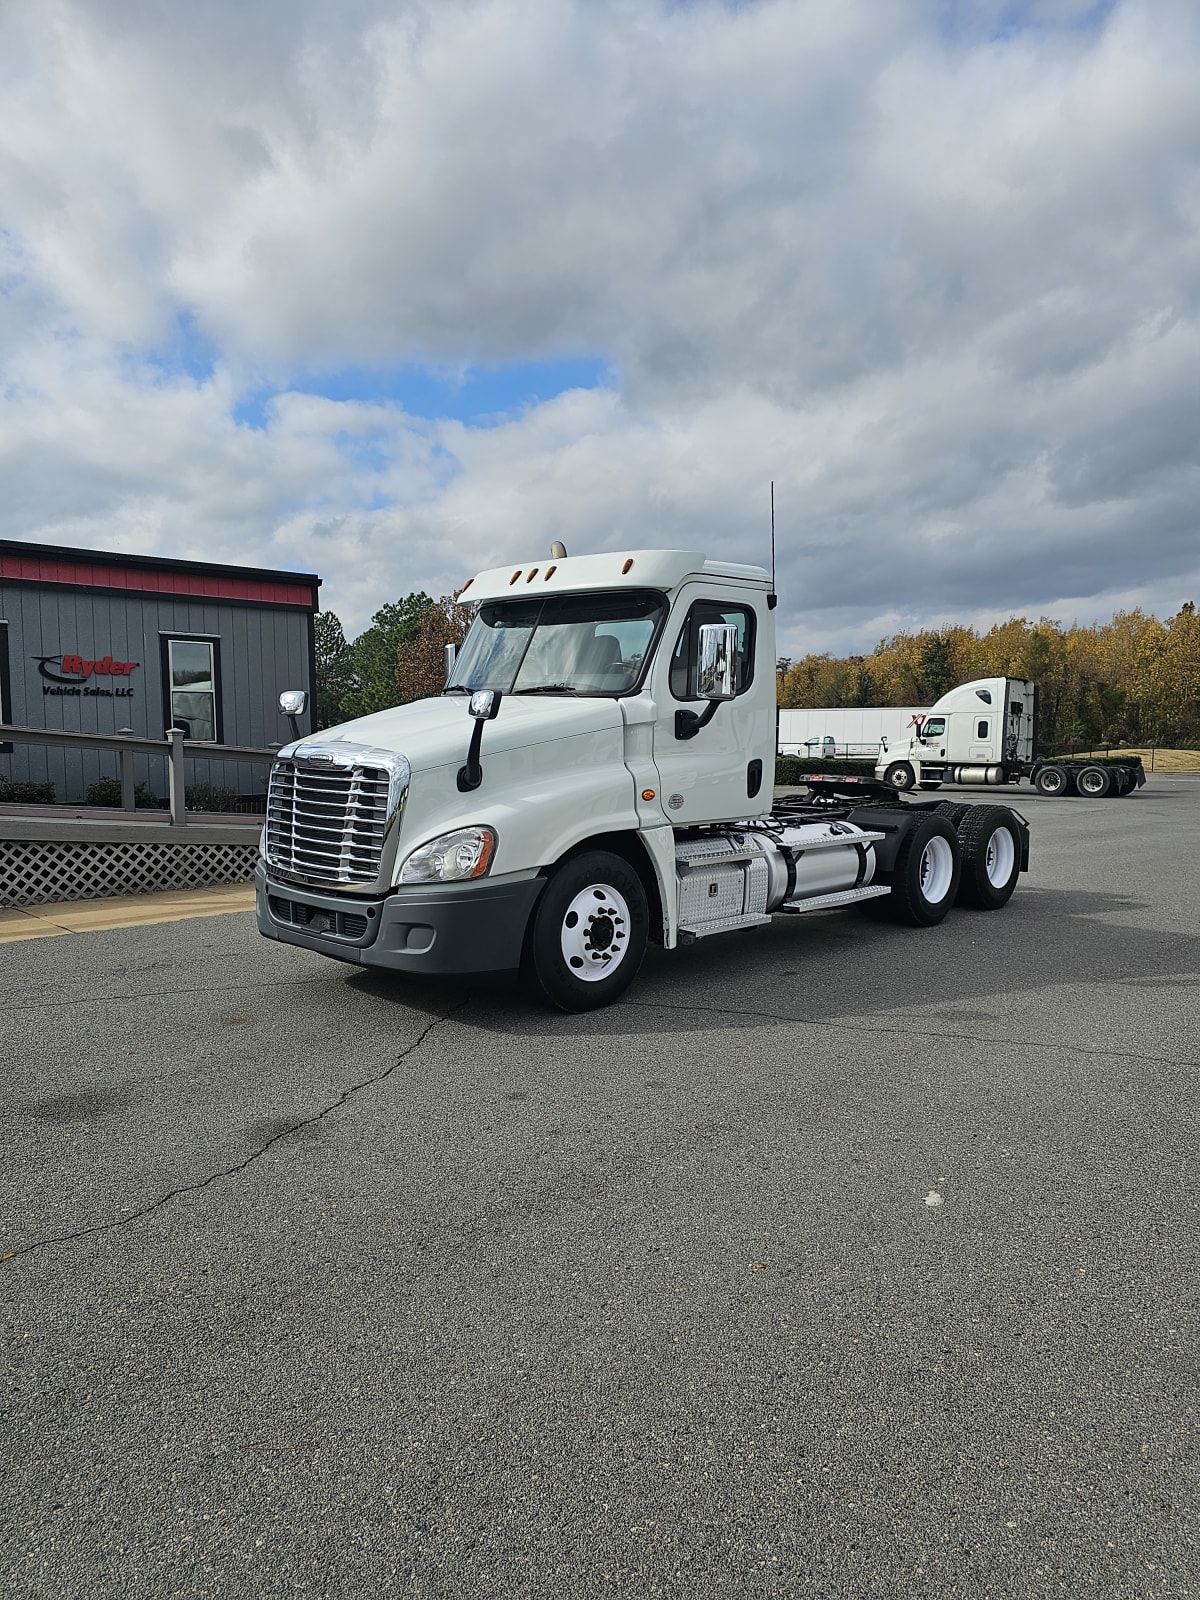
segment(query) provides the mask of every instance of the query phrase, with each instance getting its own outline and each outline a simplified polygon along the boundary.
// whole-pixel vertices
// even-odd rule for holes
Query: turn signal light
[[[641,792],[641,797],[643,801],[652,801],[656,796],[656,791],[648,787]]]

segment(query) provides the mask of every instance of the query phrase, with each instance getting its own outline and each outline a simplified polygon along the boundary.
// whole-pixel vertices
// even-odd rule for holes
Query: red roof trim
[[[309,581],[236,577],[225,573],[187,572],[131,567],[126,568],[67,558],[50,558],[0,551],[0,579],[53,584],[85,585],[89,587],[217,600],[221,599],[294,606],[309,610],[317,608],[314,586]]]

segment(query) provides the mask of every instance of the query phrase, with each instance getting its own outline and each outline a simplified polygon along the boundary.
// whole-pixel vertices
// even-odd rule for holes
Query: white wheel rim
[[[1087,794],[1098,794],[1105,786],[1105,777],[1099,773],[1085,773],[1079,781],[1079,785]]]
[[[583,982],[596,982],[614,973],[622,963],[628,950],[631,918],[628,905],[623,896],[609,884],[594,884],[587,887],[573,898],[566,910],[560,932],[560,941],[563,957],[569,971]]]
[[[985,861],[985,868],[988,880],[993,887],[1000,888],[1005,887],[1011,878],[1015,860],[1015,845],[1011,831],[1004,825],[994,831],[987,843]]]
[[[954,857],[950,842],[939,836],[930,839],[923,851],[920,866],[920,886],[926,901],[936,906],[948,896],[953,879]]]

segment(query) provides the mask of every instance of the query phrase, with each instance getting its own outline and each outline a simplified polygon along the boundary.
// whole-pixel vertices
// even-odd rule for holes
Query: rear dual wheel
[[[958,895],[959,904],[985,910],[999,909],[1006,904],[1014,892],[1021,868],[1021,840],[1020,827],[1012,811],[1002,806],[971,806],[962,819],[959,834],[962,858],[962,869]]]
[[[932,926],[941,922],[955,901],[960,879],[961,865],[959,842],[953,827],[945,817],[932,812],[923,815],[902,840],[890,875],[891,891],[888,896],[866,903],[879,917],[913,926]]]

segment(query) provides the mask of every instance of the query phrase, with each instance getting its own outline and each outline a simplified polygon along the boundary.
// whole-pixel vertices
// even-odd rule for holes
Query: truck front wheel
[[[568,860],[554,872],[536,907],[527,942],[525,970],[532,987],[547,1003],[564,1011],[577,1012],[600,1008],[617,1000],[634,979],[644,958],[648,934],[648,902],[642,883],[629,863],[611,852],[591,851]]]
[[[914,788],[915,774],[911,765],[905,762],[897,762],[890,765],[884,773],[884,782],[888,784],[899,791],[906,791]]]

